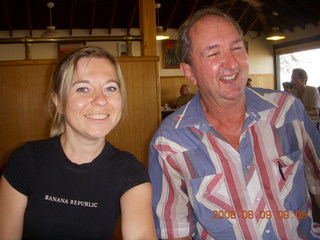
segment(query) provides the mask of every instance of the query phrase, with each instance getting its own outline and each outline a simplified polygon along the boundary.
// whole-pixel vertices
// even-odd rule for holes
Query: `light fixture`
[[[281,32],[280,31],[278,26],[276,26],[276,16],[278,16],[278,13],[274,11],[272,13],[274,17],[274,27],[272,27],[271,32],[267,35],[266,39],[269,40],[278,41],[276,40],[281,40],[285,38],[285,35]]]
[[[50,24],[51,25],[47,26],[47,30],[41,35],[41,37],[46,38],[57,37],[61,35],[57,32],[56,31],[55,26],[52,25],[52,10],[50,10],[54,7],[54,3],[53,2],[49,2],[48,1],[47,6],[49,9],[49,18]]]
[[[163,27],[161,25],[160,27],[159,14],[159,9],[161,6],[160,2],[155,4],[157,19],[157,23],[156,30],[157,34],[156,36],[156,40],[163,40],[171,38],[166,34],[166,33],[167,32],[163,31]]]

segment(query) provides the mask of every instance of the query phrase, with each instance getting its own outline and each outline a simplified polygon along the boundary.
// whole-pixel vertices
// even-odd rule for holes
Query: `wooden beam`
[[[96,0],[93,1],[93,2],[91,14],[91,20],[90,25],[89,34],[92,35],[94,23],[96,10]]]
[[[288,22],[289,23],[294,26],[299,26],[299,23],[295,21],[293,21],[285,15],[281,15],[279,18],[277,15],[276,19],[277,21],[276,23],[280,28],[289,30],[289,31],[293,32],[294,28],[293,27],[289,28],[288,26]],[[276,7],[273,7],[268,4],[269,5],[264,5],[271,11],[269,12],[273,12],[275,8]],[[280,18],[284,19],[287,23],[286,26],[282,25],[280,21],[278,21],[279,19]],[[276,16],[272,16],[272,18],[268,17],[269,21],[274,22],[275,19],[273,18]]]
[[[69,33],[71,37],[73,33],[73,28],[74,12],[74,1],[70,1],[70,20]]]
[[[289,9],[292,12],[297,15],[299,19],[301,19],[305,22],[310,22],[310,19],[306,19],[303,15],[291,7],[289,3],[289,5],[285,3],[285,2],[281,0],[277,0],[277,2],[285,8]],[[305,30],[305,26],[301,24],[296,24],[298,25],[304,30]]]
[[[130,33],[130,30],[133,24],[134,19],[137,13],[138,5],[139,5],[139,1],[137,0],[136,1],[134,7],[132,11],[131,17],[127,28],[127,35],[131,34]]]
[[[164,28],[164,31],[166,31],[169,25],[170,25],[173,18],[176,13],[176,10],[178,5],[180,1],[181,0],[176,0],[176,1],[172,10],[171,11],[170,15]]]
[[[195,1],[189,14],[188,18],[191,17],[191,16],[193,13],[198,4],[199,0],[195,0]]]
[[[30,7],[29,0],[25,0],[27,13],[28,25],[29,29],[29,33],[31,37],[33,36],[32,33],[32,25],[31,16]]]
[[[227,13],[229,16],[231,11],[232,11],[237,0],[233,0],[231,4],[226,13]]]
[[[111,17],[109,25],[109,29],[108,33],[110,36],[113,26],[114,20],[116,15],[116,11],[118,4],[118,0],[114,0],[113,8]]]
[[[240,23],[245,16],[248,11],[248,8],[250,7],[248,7],[242,12],[241,16],[237,19],[237,23],[238,21]]]
[[[247,28],[248,29],[244,29],[243,35],[247,35],[245,34],[250,31],[253,26],[254,26],[258,19],[258,17],[256,17]]]
[[[246,0],[246,2],[254,8],[256,12],[258,18],[260,22],[264,29],[265,33],[269,33],[271,29],[267,21],[267,19],[263,11],[262,5],[264,4],[259,0]]]
[[[140,33],[142,37],[141,48],[141,56],[156,56],[157,54],[156,43],[156,16],[155,1],[153,0],[139,0],[139,15],[140,29]]]
[[[2,4],[4,9],[5,15],[5,17],[7,25],[9,32],[10,37],[14,36],[13,35],[12,29],[12,25],[10,19],[10,17],[7,5],[7,0],[2,0]]]

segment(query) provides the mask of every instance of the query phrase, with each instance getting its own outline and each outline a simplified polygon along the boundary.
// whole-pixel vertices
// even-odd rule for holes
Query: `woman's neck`
[[[90,140],[84,140],[80,138],[76,138],[65,133],[63,133],[60,139],[62,147],[66,155],[70,161],[80,165],[80,164],[89,163],[93,161],[101,152],[103,149],[105,145],[105,140],[103,139],[88,141]]]

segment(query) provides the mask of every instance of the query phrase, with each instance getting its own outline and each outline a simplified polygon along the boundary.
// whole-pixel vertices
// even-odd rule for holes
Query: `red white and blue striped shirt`
[[[320,224],[313,223],[309,192],[320,196],[320,136],[313,123],[305,112],[301,101],[289,94],[272,90],[246,88],[246,116],[239,142],[239,151],[235,150],[206,120],[201,106],[199,93],[187,104],[165,119],[151,142],[149,157],[149,172],[153,188],[153,205],[158,236],[163,239],[184,237],[192,235],[194,240],[229,239],[320,239]]]

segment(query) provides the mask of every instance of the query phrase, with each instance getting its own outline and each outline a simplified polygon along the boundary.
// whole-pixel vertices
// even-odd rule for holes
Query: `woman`
[[[125,108],[125,92],[124,81],[118,64],[115,58],[98,47],[84,47],[67,55],[59,62],[53,75],[53,82],[51,98],[55,110],[50,139],[30,142],[18,149],[10,158],[4,170],[0,185],[0,236],[1,240],[10,239],[106,239],[111,237],[120,213],[122,214],[122,231],[123,239],[156,239],[151,207],[151,187],[145,167],[129,153],[118,150],[105,140],[106,135],[117,125]]]

